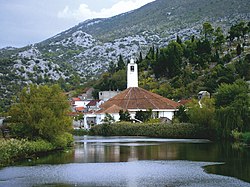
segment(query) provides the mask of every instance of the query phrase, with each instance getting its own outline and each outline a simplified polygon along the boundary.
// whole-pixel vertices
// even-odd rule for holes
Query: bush
[[[58,135],[52,140],[52,144],[58,149],[61,149],[66,148],[72,145],[73,141],[74,141],[73,137],[70,133],[66,133],[65,131],[65,133]]]
[[[196,125],[192,124],[186,124],[188,123],[182,124],[148,124],[142,123],[144,124],[130,123],[118,123],[114,124],[106,124],[95,126],[90,130],[90,135],[114,136],[145,136],[152,137],[173,138],[209,138],[210,133],[211,131],[203,126]]]
[[[78,136],[82,136],[90,134],[89,133],[89,131],[84,129],[74,129],[72,132],[73,135]]]
[[[240,140],[242,137],[242,133],[238,131],[237,127],[236,129],[235,129],[231,131],[231,135],[233,139],[233,140],[237,141],[241,141]]]
[[[242,134],[242,139],[244,143],[249,144],[250,144],[250,132],[247,132]]]
[[[10,139],[8,140],[2,140],[0,143],[0,166],[2,166],[13,163],[13,162],[22,158],[26,158],[34,154],[38,154],[37,153],[50,151],[54,149],[54,146],[50,143],[46,141],[42,140],[32,141],[28,141],[25,139],[20,140],[14,139]]]

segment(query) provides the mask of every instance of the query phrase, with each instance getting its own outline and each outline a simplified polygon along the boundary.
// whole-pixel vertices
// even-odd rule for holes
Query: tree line
[[[184,41],[177,35],[176,40],[172,41],[165,47],[159,48],[152,46],[144,57],[141,52],[136,61],[139,71],[139,86],[148,90],[176,100],[193,97],[201,90],[206,90],[213,94],[221,83],[226,83],[230,84],[239,79],[250,80],[250,56],[248,47],[250,42],[248,36],[250,29],[250,22],[242,21],[231,26],[227,33],[219,27],[215,28],[208,21],[203,24],[200,36],[190,36],[189,40]],[[120,55],[116,63],[112,62],[105,73],[94,83],[94,87],[97,91],[102,90],[122,90],[126,89],[126,65],[128,62]]]
[[[249,90],[250,70],[250,55],[249,44],[250,22],[242,21],[231,26],[226,34],[220,27],[214,28],[210,22],[205,22],[202,26],[201,36],[190,36],[189,40],[184,41],[178,36],[165,47],[159,48],[152,46],[144,58],[141,53],[136,61],[139,71],[139,86],[148,90],[177,101],[181,99],[192,99],[196,98],[199,91],[204,90],[208,91],[211,95],[211,99],[202,99],[202,109],[196,99],[187,106],[181,106],[174,119],[180,122],[187,122],[200,124],[211,129],[211,136],[230,138],[233,132],[245,132],[250,131],[250,126],[248,122],[250,118],[250,105]],[[126,88],[126,69],[121,55],[117,64],[112,63],[107,72],[97,81],[96,88],[104,90],[116,89],[122,90]]]

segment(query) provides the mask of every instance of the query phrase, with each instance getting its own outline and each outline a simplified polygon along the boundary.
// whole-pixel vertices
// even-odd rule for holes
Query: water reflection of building
[[[77,143],[75,149],[75,158],[76,162],[85,162],[83,163],[90,162],[109,162],[107,161],[115,162],[119,162],[120,160],[120,146],[118,145],[111,145],[113,146],[108,145],[105,143],[98,142],[92,143],[88,143],[84,142],[86,143]]]
[[[172,160],[177,159],[180,153],[180,146],[176,146],[176,144],[172,143],[153,143],[149,144],[141,143],[126,143],[106,143],[96,141],[98,142],[91,142],[77,143],[75,150],[75,158],[76,162],[84,162],[82,163],[91,162],[123,162],[139,160],[146,160],[150,159],[159,160],[166,160],[164,159]]]

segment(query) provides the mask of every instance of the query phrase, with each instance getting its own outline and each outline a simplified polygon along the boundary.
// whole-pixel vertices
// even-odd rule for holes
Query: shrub
[[[144,124],[130,123],[117,123],[115,124],[105,124],[96,126],[92,128],[91,127],[90,134],[93,135],[114,136],[145,136],[152,137],[173,138],[209,138],[210,133],[210,131],[207,127],[191,124],[173,124],[175,125],[169,124],[148,124],[142,123]]]
[[[232,138],[236,141],[240,141],[240,140],[242,137],[242,133],[238,131],[237,127],[236,129],[232,130],[231,132]]]
[[[72,145],[72,144],[74,140],[71,134],[66,132],[65,133],[58,135],[52,140],[52,144],[58,149],[61,149],[66,148]]]
[[[72,132],[73,135],[78,136],[88,135],[89,133],[89,131],[84,129],[74,129]]]
[[[249,144],[250,144],[250,132],[247,132],[242,134],[242,139],[244,143]]]
[[[28,157],[36,153],[36,154],[40,152],[45,152],[50,151],[54,149],[54,146],[50,143],[46,141],[42,140],[32,141],[28,141],[25,139],[18,140],[16,139],[11,139],[7,140],[2,140],[0,143],[0,166],[4,166],[5,165],[10,164],[19,159]]]

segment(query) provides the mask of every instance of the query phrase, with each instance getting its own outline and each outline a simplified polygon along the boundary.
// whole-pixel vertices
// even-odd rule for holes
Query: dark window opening
[[[134,66],[131,66],[130,68],[131,72],[134,72]]]

